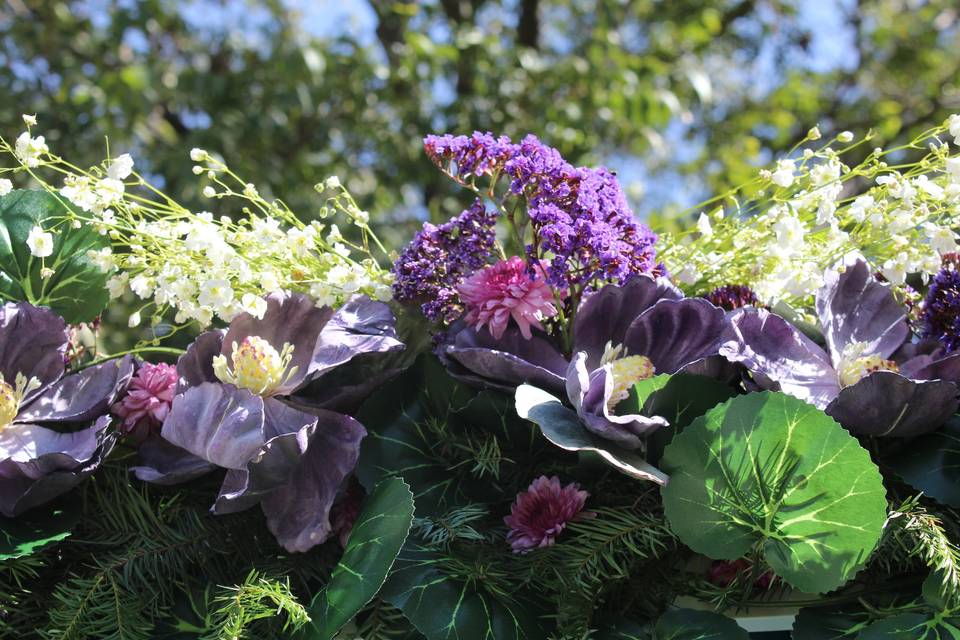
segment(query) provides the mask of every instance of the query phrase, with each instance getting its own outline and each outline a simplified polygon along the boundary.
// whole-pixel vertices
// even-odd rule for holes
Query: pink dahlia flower
[[[503,519],[509,530],[507,537],[515,553],[525,553],[535,548],[551,546],[570,520],[586,517],[593,517],[593,513],[583,511],[588,492],[581,490],[575,482],[562,487],[558,478],[542,476],[535,480],[526,491],[518,494],[511,508],[511,514]]]
[[[126,433],[131,433],[138,428],[144,431],[160,427],[168,415],[178,381],[178,375],[175,365],[163,363],[157,364],[143,363],[131,380],[127,393],[122,400],[114,405],[113,412],[123,419],[120,430]]]
[[[526,262],[517,255],[509,259],[484,268],[467,278],[458,288],[458,292],[466,307],[466,322],[477,329],[487,326],[492,336],[498,339],[503,335],[511,318],[517,323],[524,338],[531,339],[531,326],[543,330],[539,320],[556,314],[553,291],[546,281],[541,267],[537,267],[537,276],[533,277],[528,271]]]

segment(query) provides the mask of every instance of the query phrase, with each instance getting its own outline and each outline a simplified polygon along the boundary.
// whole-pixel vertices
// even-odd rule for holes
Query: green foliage
[[[547,632],[535,613],[539,609],[512,572],[491,558],[477,555],[471,559],[460,559],[409,543],[401,552],[394,570],[381,592],[381,597],[401,610],[406,618],[429,640],[453,639],[516,640],[535,640],[547,637]]]
[[[391,477],[379,482],[366,499],[353,527],[343,556],[335,568],[324,590],[315,598],[310,607],[311,622],[304,637],[329,640],[377,594],[409,533],[414,513],[413,497],[407,484],[401,478]]]
[[[713,407],[737,394],[737,390],[728,384],[703,376],[679,373],[671,375],[667,374],[657,375],[634,385],[629,398],[618,406],[618,412],[651,416],[660,416],[667,419],[673,431],[681,429]]]
[[[711,410],[680,433],[666,449],[662,463],[672,479],[662,492],[667,519],[682,541],[696,551],[716,559],[736,560],[756,548],[779,576],[797,588],[813,592],[826,592],[840,586],[862,567],[878,541],[886,518],[885,492],[879,472],[859,443],[823,412],[810,405],[784,394],[763,392],[738,397]]]
[[[283,633],[301,628],[311,620],[307,611],[290,590],[289,579],[271,579],[265,577],[255,570],[251,570],[243,582],[235,586],[223,588],[223,593],[213,600],[217,608],[212,612],[209,631],[202,636],[202,640],[239,640],[253,636],[247,634],[248,627],[257,620],[272,618],[282,613],[287,617],[282,628]]]
[[[105,307],[108,301],[108,293],[105,285],[107,277],[87,256],[87,250],[99,250],[110,246],[109,240],[87,225],[77,230],[65,222],[65,204],[55,196],[43,191],[16,190],[0,198],[0,300],[26,301],[38,305],[49,306],[71,323],[93,320]],[[38,226],[54,235],[53,254],[43,259],[32,256],[27,244],[27,239],[32,229]],[[52,275],[45,279],[40,272],[45,268],[52,270]]]
[[[892,450],[885,460],[892,470],[911,486],[943,504],[960,508],[960,417],[955,417],[940,429],[932,433],[922,436]]]
[[[734,620],[713,612],[688,609],[673,609],[663,614],[658,620],[654,628],[653,640],[748,640],[749,636],[745,630],[738,626]]]
[[[604,461],[623,473],[634,478],[664,484],[668,478],[663,472],[649,464],[642,455],[619,446],[592,433],[583,426],[576,412],[564,406],[559,399],[536,387],[524,384],[519,386],[516,391],[516,410],[519,416],[537,424],[546,439],[558,447],[568,451],[597,453]]]
[[[8,518],[0,516],[0,561],[28,556],[45,547],[67,538],[80,517],[79,504],[68,500],[40,506],[16,518]]]
[[[919,496],[905,501],[890,513],[884,538],[910,559],[919,558],[941,582],[940,589],[942,593],[960,593],[960,549],[948,534],[941,519],[927,510],[920,502]]]

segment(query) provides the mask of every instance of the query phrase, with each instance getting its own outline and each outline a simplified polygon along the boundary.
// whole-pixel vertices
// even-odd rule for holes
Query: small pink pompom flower
[[[534,480],[527,491],[519,493],[511,509],[511,514],[503,519],[505,523],[510,529],[506,537],[515,553],[526,553],[535,548],[551,546],[569,521],[596,515],[590,512],[583,512],[588,493],[579,489],[579,484],[571,483],[562,488],[558,478],[542,476]]]
[[[122,400],[113,406],[113,412],[123,419],[120,430],[125,433],[131,433],[136,430],[145,432],[160,426],[168,415],[178,381],[178,374],[175,365],[163,363],[155,364],[143,363],[131,380],[127,393]]]
[[[466,322],[478,329],[486,325],[494,338],[501,338],[512,317],[525,339],[531,339],[531,326],[543,330],[539,320],[556,315],[553,291],[546,281],[542,266],[538,266],[536,277],[531,276],[523,259],[517,255],[476,272],[459,285],[458,292],[466,307]]]

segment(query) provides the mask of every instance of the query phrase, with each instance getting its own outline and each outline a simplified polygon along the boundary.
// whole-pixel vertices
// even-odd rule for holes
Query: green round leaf
[[[941,503],[955,507],[960,507],[960,417],[955,417],[938,431],[919,437],[900,447],[890,455],[886,456],[886,462],[906,483]]]
[[[396,564],[381,593],[382,598],[402,611],[405,617],[429,640],[546,640],[548,633],[536,615],[539,606],[521,593],[506,594],[485,589],[482,580],[465,581],[447,572],[444,567],[445,554],[418,547],[408,541],[397,560]]]
[[[413,496],[408,485],[401,478],[393,477],[379,482],[366,499],[351,532],[347,546],[325,589],[314,598],[309,610],[312,622],[304,629],[303,638],[329,640],[373,598],[383,584],[409,532],[413,519],[414,507]]]
[[[618,412],[651,416],[661,416],[667,419],[672,427],[679,430],[718,404],[729,399],[737,394],[737,390],[729,385],[705,376],[680,373],[672,375],[661,374],[639,382],[631,390],[630,397],[618,407]]]
[[[87,250],[99,250],[110,246],[109,240],[87,225],[77,229],[64,223],[65,205],[54,196],[44,191],[16,190],[0,198],[0,299],[23,301],[50,307],[70,324],[92,320],[106,307],[109,297],[106,287],[107,276],[87,256]],[[55,225],[53,254],[42,260],[32,256],[26,243],[30,231],[37,225],[49,232]],[[53,275],[46,279],[41,278],[41,270],[44,266],[53,270]]]
[[[65,500],[35,508],[16,518],[7,518],[0,516],[0,561],[31,555],[44,547],[63,540],[68,537],[82,514],[77,500]]]
[[[854,608],[818,607],[805,607],[800,610],[794,621],[792,635],[792,640],[839,640],[856,638],[860,631],[869,623],[870,615],[863,610]]]
[[[673,609],[663,614],[658,620],[654,629],[654,640],[749,640],[749,634],[733,620],[717,613],[692,609]]]
[[[823,412],[802,401],[780,393],[764,392],[739,396],[711,410],[680,433],[666,449],[661,465],[672,478],[662,492],[669,524],[685,544],[710,558],[732,560],[744,556],[757,544],[775,573],[794,587],[810,592],[826,592],[843,584],[861,568],[878,541],[886,518],[886,496],[880,473],[858,441]]]
[[[960,618],[954,618],[922,613],[903,613],[874,623],[867,627],[857,636],[857,640],[960,640]]]

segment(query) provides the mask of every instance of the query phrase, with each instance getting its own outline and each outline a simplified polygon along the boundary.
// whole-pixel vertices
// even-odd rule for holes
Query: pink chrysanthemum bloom
[[[525,339],[531,339],[531,326],[542,330],[541,319],[554,316],[557,312],[554,303],[554,292],[547,283],[541,266],[537,268],[537,276],[533,277],[528,271],[526,262],[517,255],[509,259],[484,268],[467,278],[458,288],[458,293],[466,307],[466,322],[478,329],[486,325],[492,336],[498,339],[502,336],[512,317]]]
[[[509,530],[507,537],[515,553],[526,553],[535,548],[551,546],[569,521],[586,517],[593,517],[594,513],[582,512],[589,494],[573,482],[562,488],[558,478],[542,476],[535,480],[526,491],[518,494],[511,508],[511,514],[503,519]]]
[[[113,412],[123,419],[120,430],[125,433],[132,433],[135,429],[146,431],[161,426],[170,410],[178,380],[177,370],[174,365],[164,363],[154,364],[144,362],[131,380],[127,393],[122,400],[114,405]]]

